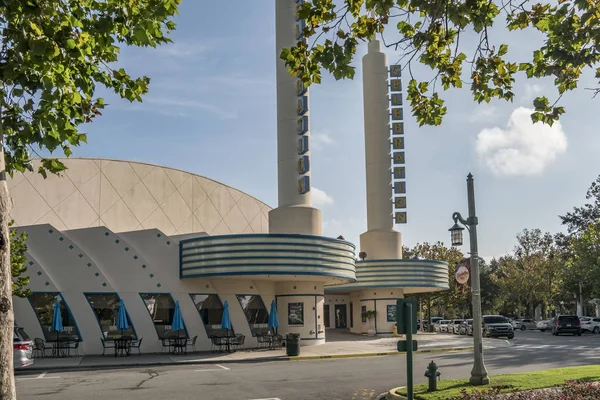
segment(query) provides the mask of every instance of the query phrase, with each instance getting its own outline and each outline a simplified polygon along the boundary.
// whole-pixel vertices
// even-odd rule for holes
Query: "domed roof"
[[[208,178],[180,170],[144,163],[119,160],[74,158],[62,160],[68,168],[61,176],[49,175],[46,180],[38,173],[29,172],[16,174],[8,183],[14,204],[10,215],[18,226],[48,223],[60,230],[77,229],[98,226],[105,226],[115,232],[121,232],[145,229],[158,229],[168,235],[204,232],[210,235],[218,235],[234,233],[268,233],[268,213],[272,208],[248,194]]]

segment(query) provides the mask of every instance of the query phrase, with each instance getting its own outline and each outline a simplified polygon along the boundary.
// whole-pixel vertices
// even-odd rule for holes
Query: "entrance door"
[[[353,304],[354,303],[350,302],[350,328],[353,328]]]
[[[330,309],[329,305],[324,305],[324,324],[326,328],[330,328]]]
[[[339,329],[343,329],[347,328],[346,315],[346,305],[344,304],[338,304],[336,305],[335,306],[335,328]]]

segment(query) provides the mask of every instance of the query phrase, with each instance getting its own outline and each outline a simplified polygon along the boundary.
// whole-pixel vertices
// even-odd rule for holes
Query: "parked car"
[[[451,321],[451,322],[448,326],[448,332],[451,333],[455,334],[459,334],[459,330],[460,324],[465,320],[461,319],[455,319]]]
[[[472,327],[473,321],[472,319],[468,319],[464,321],[459,325],[459,335],[467,335],[470,327],[472,332]]]
[[[524,331],[528,329],[537,329],[537,321],[536,321],[532,319],[521,319],[517,320],[514,320],[512,325],[514,329],[519,329],[522,331]]]
[[[449,320],[441,320],[435,325],[440,333],[446,333],[448,332],[449,324],[453,321]]]
[[[560,315],[553,318],[552,323],[552,334],[557,336],[563,333],[572,333],[570,334],[581,336],[581,323],[577,315]]]
[[[541,320],[543,321],[539,321],[536,325],[536,329],[538,329],[542,332],[544,332],[549,329],[551,329],[551,320]]]
[[[483,315],[483,336],[488,337],[506,337],[509,339],[514,339],[514,331],[513,327],[509,321],[504,316],[498,315]]]
[[[13,333],[13,364],[14,368],[21,368],[29,366],[33,364],[34,360],[32,356],[33,343],[29,336],[25,332],[23,328],[16,326],[15,325]]]
[[[581,317],[580,319],[582,332],[583,331],[585,330],[596,334],[600,332],[600,318],[594,317]]]

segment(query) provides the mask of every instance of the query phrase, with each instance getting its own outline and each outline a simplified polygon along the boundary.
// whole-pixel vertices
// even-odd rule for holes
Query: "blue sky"
[[[85,127],[89,144],[74,151],[74,156],[115,158],[147,162],[178,168],[203,175],[240,189],[275,207],[277,203],[274,1],[200,2],[196,0],[183,0],[172,45],[156,49],[122,49],[121,65],[132,75],[148,75],[152,79],[149,93],[142,104],[131,104],[109,95],[104,115]],[[562,102],[568,114],[552,129],[528,123],[527,112],[518,107],[529,107],[533,98],[541,93],[551,93],[551,81],[526,81],[522,74],[514,89],[517,97],[514,103],[497,102],[484,106],[474,104],[467,90],[444,93],[449,109],[443,126],[419,128],[405,109],[407,174],[408,224],[396,227],[403,233],[406,246],[425,241],[448,241],[452,212],[459,211],[466,215],[466,174],[475,174],[481,255],[488,258],[511,251],[515,243],[515,234],[526,227],[555,232],[562,229],[557,216],[584,202],[587,188],[600,172],[600,138],[595,128],[600,121],[596,101],[583,89],[565,96]],[[322,192],[313,196],[323,213],[325,235],[342,236],[356,243],[366,226],[364,153],[360,59],[367,46],[363,44],[356,62],[357,76],[354,81],[338,81],[326,76],[322,85],[311,88],[311,158],[312,184]],[[523,34],[504,41],[512,45],[509,55],[527,54],[539,38],[532,34]],[[586,75],[582,88],[595,85],[594,79]],[[391,64],[399,55],[388,51]],[[426,74],[426,70],[417,66],[415,74]]]

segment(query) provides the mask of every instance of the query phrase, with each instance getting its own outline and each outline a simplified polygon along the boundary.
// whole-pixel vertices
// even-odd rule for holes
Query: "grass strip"
[[[438,391],[430,393],[427,392],[428,384],[426,383],[415,385],[414,390],[415,399],[424,400],[446,400],[461,396],[461,390],[466,389],[467,393],[471,393],[476,390],[480,391],[490,387],[499,387],[503,393],[545,388],[561,385],[568,381],[576,380],[589,381],[600,381],[600,366],[596,365],[586,366],[553,369],[523,373],[507,374],[490,377],[490,384],[486,386],[471,386],[468,379],[461,379],[443,380],[438,382]],[[401,388],[397,393],[401,395],[406,395],[406,388]]]

